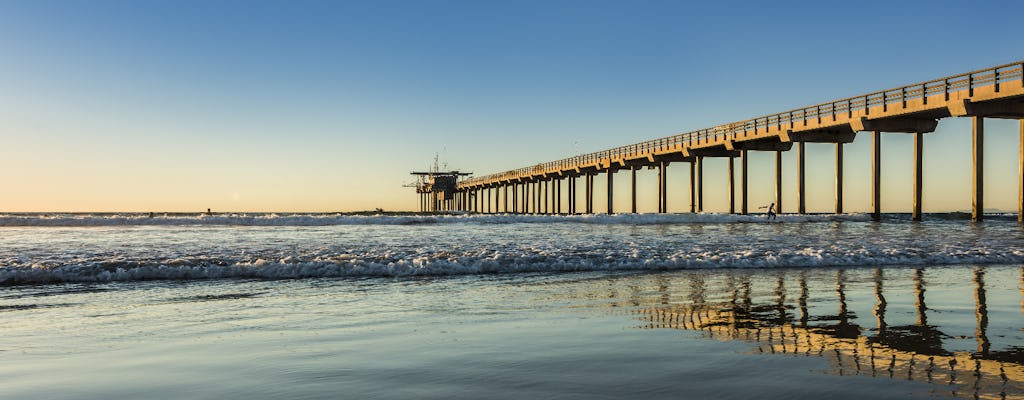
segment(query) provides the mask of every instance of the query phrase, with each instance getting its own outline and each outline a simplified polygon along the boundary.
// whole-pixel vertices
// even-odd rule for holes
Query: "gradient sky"
[[[948,1],[772,2],[594,1],[90,1],[0,0],[0,170],[3,182],[0,211],[344,211],[372,209],[411,210],[418,206],[408,172],[429,168],[436,153],[448,166],[481,175],[1024,59],[1020,23],[1024,2]],[[925,211],[969,210],[970,127],[966,119],[946,119],[925,140]],[[986,151],[986,207],[1016,211],[1017,121],[993,121],[988,125]],[[884,137],[884,211],[906,211],[911,207],[911,136],[890,133]],[[870,137],[862,133],[846,150],[847,211],[865,211],[869,206]],[[809,144],[809,210],[831,211],[833,154],[831,145]],[[751,207],[767,203],[774,194],[772,153],[755,153],[751,160]],[[707,211],[725,211],[725,160],[709,160],[705,168]],[[688,209],[686,164],[670,166],[670,212]],[[656,210],[655,170],[641,172],[641,211]],[[787,207],[795,204],[795,151],[786,154]],[[628,208],[628,173],[619,173],[617,202]],[[599,195],[594,207],[604,209]]]

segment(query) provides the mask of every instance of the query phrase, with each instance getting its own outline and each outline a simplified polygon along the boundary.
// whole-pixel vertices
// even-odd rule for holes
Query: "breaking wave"
[[[680,249],[665,251],[654,248],[569,248],[564,250],[512,249],[451,252],[441,251],[423,253],[390,251],[292,256],[274,259],[255,258],[241,259],[197,257],[162,260],[120,260],[79,262],[40,261],[29,265],[0,265],[0,285],[13,285],[46,283],[160,280],[251,279],[280,279],[346,277],[401,277],[538,272],[615,271],[650,271],[713,268],[799,268],[829,266],[944,265],[971,264],[1024,264],[1024,249],[1019,246],[1009,247],[999,243],[988,245],[950,243],[918,247],[860,245],[793,248],[741,249]],[[5,260],[14,264],[18,260]]]

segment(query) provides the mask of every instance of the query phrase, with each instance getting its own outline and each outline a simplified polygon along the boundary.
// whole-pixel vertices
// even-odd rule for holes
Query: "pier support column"
[[[690,213],[695,213],[696,201],[696,191],[695,172],[696,166],[694,161],[690,161],[689,163],[690,175],[689,173],[690,181],[689,179],[690,199]]]
[[[873,131],[872,134],[872,219],[879,222],[881,215],[880,205],[881,197],[880,187],[881,183],[881,131]]]
[[[518,183],[512,183],[512,212],[513,214],[517,214],[519,210],[518,203]]]
[[[523,183],[524,189],[524,194],[523,198],[524,206],[524,213],[529,214],[535,211],[533,207],[532,199],[534,195],[534,189],[532,186],[532,182],[527,181]]]
[[[537,214],[547,214],[546,194],[547,196],[547,180],[542,179],[537,182]]]
[[[797,151],[798,163],[798,214],[806,214],[806,197],[805,174],[805,159],[806,157],[805,142],[799,142]]]
[[[636,169],[638,169],[634,166],[630,168],[631,172],[631,213],[635,214],[637,213],[636,180]]]
[[[561,189],[562,185],[562,178],[556,180],[555,192],[556,202],[555,208],[556,213],[561,214],[562,212],[562,193]]]
[[[537,181],[536,186],[536,195],[535,199],[536,203],[536,214],[542,214],[545,212],[544,207],[544,180],[542,179]]]
[[[1019,120],[1019,121],[1019,150],[1018,161],[1019,165],[1018,178],[1018,223],[1024,223],[1024,119]]]
[[[524,213],[528,214],[532,213],[534,209],[532,208],[534,191],[532,186],[532,182],[528,181],[523,183],[523,203]]]
[[[836,158],[835,156],[836,164],[835,189],[835,214],[843,214],[843,180],[844,176],[843,167],[844,162],[843,157],[843,143],[836,143]]]
[[[577,194],[578,196],[577,179],[579,177],[573,176],[575,177],[570,178],[570,190],[569,194],[570,198],[569,200],[570,212],[572,214],[576,214],[577,210]]]
[[[525,188],[529,195],[524,197],[526,211],[528,214],[532,214],[536,212],[535,203],[534,199],[536,194],[536,191],[534,186],[534,182],[531,181],[524,183]]]
[[[781,215],[783,212],[783,205],[782,166],[782,151],[777,150],[775,156],[775,179],[776,187],[775,198],[776,212]]]
[[[520,183],[516,185],[519,186],[519,197],[517,205],[519,212],[524,214],[527,212],[526,205],[526,200],[528,196],[528,192],[525,183]]]
[[[594,200],[595,184],[596,172],[589,175],[590,182],[590,186],[588,195],[589,205],[589,214],[595,214],[594,207]]]
[[[607,214],[609,215],[613,214],[613,195],[614,171],[610,169],[606,172],[607,178]]]
[[[509,196],[508,198],[509,192],[509,185],[505,184],[504,186],[503,184],[503,201],[504,213],[509,213]]]
[[[594,208],[594,199],[595,185],[596,173],[594,173],[589,175],[590,180],[591,184],[590,187],[590,191],[588,195],[590,205],[589,208],[590,208],[589,213],[594,214],[595,213]]]
[[[741,150],[741,160],[741,215],[748,215],[748,167],[747,150]]]
[[[545,182],[545,214],[552,214],[554,207],[554,194],[554,179],[546,179]]]
[[[657,163],[657,214],[664,214],[669,212],[669,200],[668,202],[669,193],[667,193],[669,176],[668,175],[669,172],[667,168],[670,163],[662,162]]]
[[[667,182],[667,167],[670,163],[663,161],[660,164],[660,174],[661,180],[659,184],[660,186],[661,197],[660,200],[660,208],[662,209],[662,213],[667,213],[667,191],[668,187]]]
[[[983,154],[984,132],[984,118],[979,116],[972,116],[972,167],[973,171],[972,176],[972,221],[978,222],[983,221],[984,217],[983,176]]]
[[[571,209],[571,213],[576,214],[578,213],[578,191],[579,177],[572,177],[572,184],[570,194],[571,198],[570,203]]]
[[[696,164],[697,200],[697,212],[702,213],[703,211],[703,156],[698,156],[696,160]]]
[[[661,183],[665,181],[665,163],[661,163],[657,165],[657,213],[661,214],[665,213],[665,202],[662,201],[662,198],[665,198],[665,186]]]
[[[729,214],[735,214],[735,196],[734,157],[728,157],[728,190]]]
[[[550,180],[546,179],[542,181],[543,214],[549,214],[550,212],[549,202],[550,196]]]
[[[555,207],[556,199],[556,183],[557,181],[554,177],[549,180],[549,194],[548,198],[550,199],[550,205],[548,209],[549,214],[554,214],[556,206]]]
[[[919,132],[914,132],[914,162],[915,166],[914,175],[913,202],[912,221],[922,221],[922,201],[923,167],[923,153],[922,144],[923,133]]]

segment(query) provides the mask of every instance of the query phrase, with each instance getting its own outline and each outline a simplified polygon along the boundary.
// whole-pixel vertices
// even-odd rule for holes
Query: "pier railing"
[[[905,107],[908,101],[921,99],[926,105],[930,96],[944,95],[948,102],[951,93],[967,90],[971,96],[976,88],[992,86],[997,93],[1001,85],[1015,81],[1024,86],[1024,60],[1013,63],[914,84],[801,108],[656,139],[539,164],[499,173],[466,179],[459,186],[471,186],[497,181],[517,179],[597,164],[603,160],[629,158],[677,149],[692,143],[705,143],[734,136],[739,133],[753,132],[774,127],[780,130],[783,126],[815,120],[819,123],[827,119],[836,120],[839,116],[852,117],[854,112],[863,110],[867,114],[871,108],[881,106],[884,110],[891,105],[900,105]]]

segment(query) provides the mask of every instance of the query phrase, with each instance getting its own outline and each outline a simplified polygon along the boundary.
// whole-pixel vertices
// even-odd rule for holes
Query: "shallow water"
[[[870,223],[854,220],[793,221],[779,224],[685,221],[519,221],[512,223],[466,219],[428,223],[240,226],[227,224],[28,226],[0,228],[2,269],[17,270],[1,289],[0,398],[93,399],[124,398],[680,398],[896,398],[919,397],[1024,398],[1024,267],[1017,260],[1023,247],[1020,226],[1008,221],[974,225],[960,221]],[[373,274],[358,269],[375,263]]]

